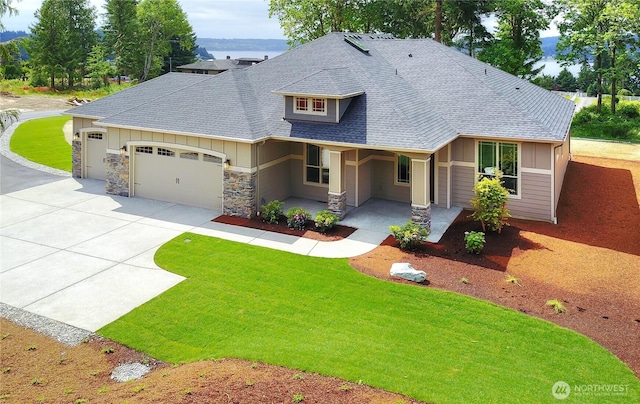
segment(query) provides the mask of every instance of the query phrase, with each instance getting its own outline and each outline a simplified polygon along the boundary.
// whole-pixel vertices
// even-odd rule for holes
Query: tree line
[[[103,11],[104,25],[97,27],[98,11],[86,0],[44,0],[41,6],[35,13],[35,22],[30,28],[30,36],[21,40],[21,44],[28,52],[32,85],[72,87],[88,76],[95,87],[108,84],[110,77],[114,75],[118,78],[125,76],[144,81],[169,71],[174,66],[190,63],[196,60],[196,36],[185,14],[177,0],[106,0]],[[0,0],[0,9],[12,13],[16,12],[11,0]],[[17,47],[6,46],[8,52],[12,53],[15,61]]]
[[[541,46],[540,31],[548,29],[554,18],[559,17],[560,38],[557,58],[567,65],[582,64],[585,77],[594,77],[594,90],[600,108],[605,90],[617,95],[621,83],[629,91],[640,94],[640,56],[639,50],[640,14],[640,0],[480,0],[476,1],[458,0],[270,0],[269,9],[270,16],[278,18],[291,46],[312,40],[333,31],[372,32],[385,32],[400,38],[431,38],[450,46],[455,46],[470,55],[510,73],[526,79],[535,79],[543,67],[536,67],[544,54]],[[482,23],[483,18],[494,15],[498,23],[495,32],[491,33]],[[616,97],[612,97],[611,109],[614,114]],[[568,80],[567,71],[561,79]]]

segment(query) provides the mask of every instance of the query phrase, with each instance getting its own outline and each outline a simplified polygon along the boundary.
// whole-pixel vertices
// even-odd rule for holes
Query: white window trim
[[[475,145],[474,174],[474,185],[479,181],[479,177],[481,173],[478,171],[479,159],[479,148],[480,142],[492,142],[496,144],[496,155],[497,157],[499,152],[498,148],[500,143],[514,144],[517,145],[517,169],[518,175],[516,176],[517,180],[517,185],[516,194],[509,193],[509,199],[519,200],[522,199],[522,155],[521,157],[522,149],[522,143],[520,142],[500,140],[486,139],[476,139]]]
[[[303,97],[293,96],[293,114],[301,114],[323,116],[327,116],[328,106],[328,99],[323,97]],[[323,111],[313,111],[313,99],[323,99],[325,107]],[[297,100],[301,98],[307,98],[307,104],[308,110],[302,110],[297,108]]]
[[[408,169],[409,177],[409,182],[404,182],[398,181],[399,170],[398,169],[399,161],[399,157],[402,153],[396,153],[394,161],[394,185],[406,187],[410,187],[411,185],[411,158],[405,155],[405,157],[409,158],[409,165]]]
[[[318,145],[305,143],[303,153],[304,153],[303,160],[303,185],[315,186],[329,189],[329,184],[322,183],[322,169],[323,169],[322,165],[319,166],[320,171],[319,176],[320,174],[320,182],[307,181],[307,167],[309,167],[308,160],[307,162],[308,156],[308,146],[311,145],[318,147],[320,150],[320,165],[322,162],[322,155],[325,148]],[[316,166],[311,166],[312,167],[318,167]]]

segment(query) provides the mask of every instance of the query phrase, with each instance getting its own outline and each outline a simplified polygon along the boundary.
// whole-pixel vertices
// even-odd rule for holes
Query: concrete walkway
[[[350,257],[363,254],[377,247],[389,234],[388,225],[404,224],[410,216],[409,205],[373,200],[352,211],[343,223],[358,228],[349,238],[338,241],[326,242],[212,222],[221,212],[142,198],[130,198],[106,195],[103,181],[70,178],[68,173],[52,172],[49,168],[27,161],[8,150],[9,140],[17,124],[13,125],[2,137],[0,144],[1,159],[9,158],[17,163],[3,164],[2,180],[17,177],[22,169],[36,177],[26,186],[3,191],[0,197],[0,315],[21,310],[84,330],[95,331],[184,280],[181,276],[163,270],[154,263],[154,254],[161,245],[186,231],[310,256],[331,257]],[[459,212],[451,210],[445,213],[434,211],[433,230],[430,240],[436,242]],[[314,211],[326,208],[326,204],[292,199],[287,203]],[[41,173],[43,180],[38,182],[36,173]]]

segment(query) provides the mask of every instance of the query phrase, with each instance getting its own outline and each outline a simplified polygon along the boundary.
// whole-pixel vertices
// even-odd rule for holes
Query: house
[[[493,176],[495,167],[502,169],[506,186],[512,190],[508,206],[514,217],[555,222],[558,200],[569,159],[569,130],[575,103],[429,39],[397,39],[387,35],[333,33],[246,69],[234,69],[215,76],[171,73],[66,112],[72,116],[76,138],[73,142],[73,176],[104,179],[107,194],[144,197],[221,210],[224,214],[252,217],[266,201],[296,197],[327,202],[328,209],[342,216],[348,206],[360,206],[371,198],[404,202],[412,206],[412,219],[426,227],[430,225],[431,207],[470,207],[474,184],[480,176]]]
[[[178,66],[177,71],[185,73],[208,74],[214,75],[229,70],[234,69],[245,68],[261,62],[268,59],[266,55],[264,59],[256,58],[246,58],[232,59],[228,55],[226,59],[216,59],[201,61],[189,64]]]

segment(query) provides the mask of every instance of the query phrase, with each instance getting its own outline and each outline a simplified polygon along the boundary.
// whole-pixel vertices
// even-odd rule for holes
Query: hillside
[[[209,52],[230,50],[241,51],[262,51],[283,52],[287,50],[288,48],[286,40],[280,39],[241,39],[207,38],[197,38],[196,43],[199,46],[206,48]]]

